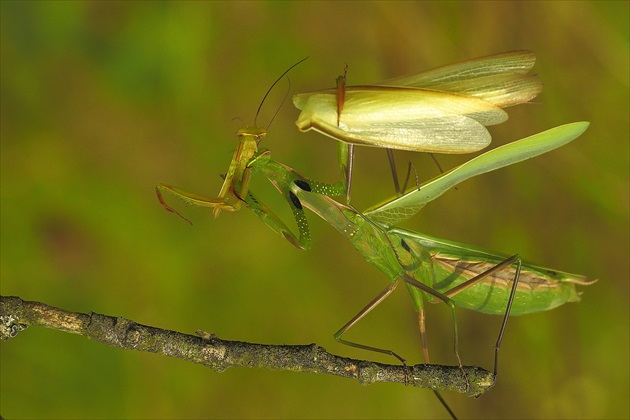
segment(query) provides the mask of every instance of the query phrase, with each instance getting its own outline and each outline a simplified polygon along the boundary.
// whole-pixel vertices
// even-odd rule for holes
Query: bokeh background
[[[311,217],[314,242],[311,252],[297,251],[246,210],[212,219],[209,210],[179,207],[194,223],[192,227],[160,208],[153,187],[162,181],[207,195],[216,195],[236,144],[235,131],[244,124],[252,125],[256,108],[272,80],[305,55],[311,58],[290,73],[292,94],[331,86],[348,62],[350,84],[365,84],[473,57],[516,49],[534,50],[545,89],[535,104],[510,109],[510,121],[491,129],[494,147],[567,122],[586,120],[593,124],[580,139],[548,155],[469,181],[437,200],[404,226],[418,231],[523,256],[544,266],[600,278],[598,283],[584,290],[583,301],[543,313],[511,319],[504,342],[498,384],[479,400],[445,394],[454,411],[463,418],[628,418],[629,142],[628,2],[210,2],[3,2],[1,11],[1,292],[75,311],[124,316],[141,323],[191,333],[200,328],[223,338],[265,343],[317,343],[338,354],[389,362],[393,360],[336,344],[331,335],[384,287],[385,277],[357,254],[349,243],[323,221]],[[355,382],[331,377],[235,368],[220,374],[179,360],[109,348],[78,336],[34,328],[1,345],[0,412],[7,418],[430,418],[447,416],[431,392],[389,384],[362,387]],[[298,111],[286,100],[262,145],[272,150],[275,158],[320,181],[337,181],[334,141],[314,133],[300,134],[294,125]],[[347,337],[396,350],[414,364],[422,361],[414,313],[403,287]],[[359,148],[352,202],[362,209],[391,195],[392,186],[383,150]],[[493,346],[501,319],[459,310],[463,363],[492,367]],[[433,362],[452,364],[450,315],[442,305],[429,307],[429,337]],[[438,174],[428,155],[397,153],[400,167],[412,160],[422,180]],[[257,194],[284,217],[291,218],[280,196],[263,180],[254,181]],[[257,124],[265,126],[281,103],[288,85],[281,81],[264,106]],[[465,161],[469,156],[438,156],[446,169]]]

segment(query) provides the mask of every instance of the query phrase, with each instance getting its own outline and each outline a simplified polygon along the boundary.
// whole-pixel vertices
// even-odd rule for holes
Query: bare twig
[[[198,331],[196,336],[139,324],[128,319],[94,313],[86,314],[67,311],[38,302],[24,301],[18,297],[0,296],[0,337],[3,341],[14,337],[29,326],[40,326],[81,335],[104,344],[129,350],[145,351],[177,358],[204,365],[216,371],[223,371],[230,367],[248,367],[309,373],[327,374],[355,379],[365,385],[377,382],[397,382],[423,388],[460,392],[470,396],[480,396],[492,386],[494,379],[492,373],[475,366],[464,366],[468,382],[458,366],[427,365],[423,364],[409,366],[391,365],[341,357],[329,353],[323,348],[314,344],[306,345],[270,345],[222,340],[212,334]]]

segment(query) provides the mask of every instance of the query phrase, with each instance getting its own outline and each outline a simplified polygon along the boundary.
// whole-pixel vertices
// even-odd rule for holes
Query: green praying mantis
[[[524,262],[518,255],[506,256],[469,245],[441,239],[395,227],[394,224],[413,216],[429,203],[457,184],[472,177],[540,155],[572,141],[587,129],[589,123],[579,122],[557,127],[489,151],[447,172],[400,197],[375,206],[362,213],[352,207],[338,203],[330,196],[343,192],[343,186],[339,183],[330,185],[311,181],[285,165],[272,161],[269,152],[262,153],[249,162],[253,171],[267,177],[286,198],[294,213],[303,213],[303,207],[308,208],[342,233],[368,261],[386,274],[391,282],[373,300],[335,334],[335,338],[344,344],[397,356],[391,351],[342,340],[343,334],[387,297],[402,282],[406,283],[417,311],[425,361],[429,361],[424,332],[424,301],[443,301],[452,308],[454,323],[454,351],[460,367],[461,363],[457,348],[457,328],[455,318],[455,305],[488,314],[505,315],[497,347],[497,353],[509,314],[518,315],[549,310],[565,303],[579,301],[579,295],[575,286],[592,284],[585,277],[552,270]],[[298,221],[300,236],[296,240],[306,247],[311,238],[303,214]],[[245,200],[249,208],[261,216],[265,210],[251,193]]]
[[[343,75],[337,78],[337,88],[294,95],[293,103],[301,112],[296,122],[300,131],[314,130],[339,141],[338,148],[339,163],[346,190],[346,202],[350,202],[350,194],[355,144],[375,147],[386,148],[397,193],[401,196],[404,186],[400,188],[391,149],[435,153],[458,154],[476,152],[488,146],[492,139],[486,127],[504,122],[509,118],[503,108],[529,102],[542,92],[542,83],[537,76],[528,74],[535,62],[535,55],[529,51],[513,51],[474,59],[441,67],[411,76],[401,77],[366,86],[346,86],[347,65]]]
[[[392,293],[401,282],[406,284],[417,312],[424,360],[430,361],[426,342],[424,301],[443,301],[450,307],[454,322],[454,352],[459,366],[462,366],[458,346],[455,306],[504,317],[495,348],[495,375],[497,371],[499,349],[509,315],[518,315],[549,310],[565,303],[579,301],[579,294],[575,286],[586,286],[592,284],[586,277],[540,267],[523,261],[518,255],[506,256],[469,245],[440,239],[392,226],[416,214],[426,205],[460,182],[483,173],[495,170],[545,153],[568,143],[582,134],[589,124],[584,121],[560,126],[489,151],[423,184],[402,196],[375,206],[362,213],[352,207],[335,202],[330,196],[342,195],[344,191],[343,183],[327,184],[310,180],[284,164],[271,160],[270,151],[260,151],[245,165],[252,174],[260,174],[270,180],[290,205],[297,223],[299,236],[294,235],[286,225],[249,191],[239,198],[273,230],[299,248],[306,249],[310,247],[310,232],[304,211],[305,206],[342,233],[368,261],[386,274],[391,282],[355,316],[335,333],[335,339],[343,344],[392,355],[404,362],[402,358],[392,351],[345,340],[342,335]],[[172,187],[162,185],[157,187],[157,193],[164,209],[180,214],[165,204],[161,192],[166,192],[190,204],[214,207],[216,200],[186,193]]]

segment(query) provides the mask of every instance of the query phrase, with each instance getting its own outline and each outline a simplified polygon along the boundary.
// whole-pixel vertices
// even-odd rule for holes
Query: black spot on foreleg
[[[289,197],[294,206],[299,209],[302,209],[302,207],[301,203],[296,195],[291,192],[289,192]]]
[[[301,189],[305,191],[309,192],[312,190],[311,187],[306,181],[302,180],[297,180],[293,182],[296,184],[294,185],[296,185]]]

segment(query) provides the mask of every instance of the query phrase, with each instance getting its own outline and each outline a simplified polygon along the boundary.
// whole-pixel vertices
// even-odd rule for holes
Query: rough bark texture
[[[391,365],[341,357],[329,353],[323,348],[314,344],[304,345],[271,345],[222,340],[212,334],[197,330],[197,335],[190,335],[140,324],[124,318],[93,313],[87,314],[67,311],[38,302],[24,301],[18,297],[0,296],[0,337],[3,341],[14,337],[29,326],[40,326],[81,335],[107,345],[124,349],[150,352],[177,358],[204,365],[219,372],[231,367],[247,367],[310,373],[335,375],[358,380],[363,385],[379,382],[394,382],[428,389],[453,391],[477,397],[492,387],[494,380],[492,373],[475,366],[464,366],[463,371],[457,366],[449,366],[420,364],[412,366]]]

